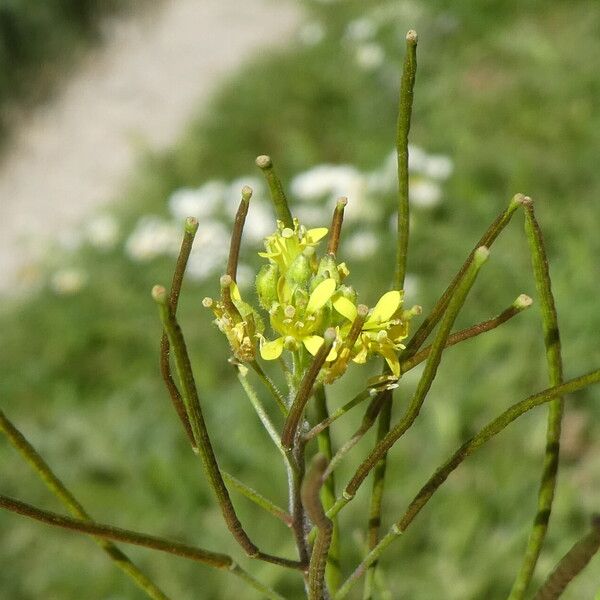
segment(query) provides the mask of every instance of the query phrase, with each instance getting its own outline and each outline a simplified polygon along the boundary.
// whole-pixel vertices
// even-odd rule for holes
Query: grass
[[[515,191],[533,195],[547,243],[561,329],[567,378],[592,369],[600,363],[597,258],[600,254],[597,155],[600,144],[600,118],[592,103],[600,91],[600,79],[592,57],[600,55],[600,9],[592,2],[498,2],[482,11],[478,3],[466,1],[419,5],[379,2],[380,10],[390,11],[377,37],[388,57],[381,68],[367,72],[356,67],[354,46],[340,40],[348,22],[362,14],[361,2],[314,4],[312,18],[326,24],[326,37],[313,47],[299,44],[253,61],[226,83],[209,108],[170,152],[146,158],[116,209],[126,230],[140,213],[161,213],[171,190],[216,177],[233,178],[252,171],[254,157],[266,151],[273,156],[284,179],[317,163],[350,163],[366,169],[379,164],[393,146],[400,58],[405,30],[414,26],[421,34],[411,142],[454,158],[455,171],[445,190],[445,200],[414,228],[408,270],[422,277],[417,301],[427,308],[446,285],[473,243]],[[85,247],[77,260],[89,272],[90,282],[77,296],[56,296],[46,290],[17,306],[4,305],[1,316],[0,393],[3,408],[25,431],[98,520],[169,535],[236,554],[163,390],[158,371],[159,322],[149,292],[151,285],[170,278],[171,260],[160,259],[144,266],[128,261],[120,248],[104,253]],[[519,563],[534,510],[543,446],[545,411],[539,410],[518,422],[454,473],[412,529],[383,560],[395,598],[505,598]],[[457,445],[510,403],[546,386],[541,321],[532,309],[499,330],[448,353],[419,421],[391,456],[385,511],[397,516],[433,470]],[[270,468],[270,442],[261,432],[224,359],[226,350],[199,301],[219,287],[216,280],[210,284],[184,286],[180,310],[207,409],[207,417],[225,467],[281,504],[284,474]],[[0,514],[1,590],[15,600],[44,597],[85,598],[139,598],[139,594],[88,541]],[[554,515],[536,583],[587,528],[588,514],[600,505],[597,392],[589,391],[567,407],[565,448]],[[535,293],[519,214],[493,252],[457,326],[467,325],[501,311],[521,292]],[[183,562],[134,550],[131,554],[176,598],[253,597],[228,578]],[[0,446],[4,492],[54,509],[58,508],[4,442]],[[392,276],[393,253],[390,247],[372,264],[353,271],[352,278],[383,290]],[[252,532],[270,531],[269,551],[292,552],[279,528],[237,499]],[[340,525],[356,531],[356,546],[343,549],[346,569],[361,556],[364,525],[350,506]],[[565,594],[567,600],[594,595],[598,557]],[[297,597],[298,589],[286,588],[275,568],[251,565],[287,597]],[[369,436],[344,463],[339,481],[347,480],[357,456],[373,444]],[[395,422],[415,381],[408,377],[397,395]],[[345,402],[353,381],[337,385],[334,404]],[[348,433],[356,424],[357,415],[348,418]]]

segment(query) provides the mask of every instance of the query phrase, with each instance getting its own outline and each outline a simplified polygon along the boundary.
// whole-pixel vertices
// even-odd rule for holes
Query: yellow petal
[[[367,321],[366,328],[369,328],[369,325],[375,325],[389,320],[399,307],[402,299],[401,293],[398,291],[391,291],[386,293],[380,298]]]
[[[379,353],[383,355],[392,372],[395,377],[400,378],[400,365],[397,353],[393,348],[388,346],[378,348]]]
[[[241,296],[238,285],[234,280],[231,284],[230,289],[231,297],[234,302],[238,301],[241,302]]]
[[[326,361],[329,362],[334,361],[337,357],[337,351],[333,348],[332,347],[326,358]]]
[[[319,228],[314,228],[307,231],[305,237],[308,244],[316,244],[320,240],[326,235],[327,235],[328,229],[324,227]]]
[[[336,283],[334,279],[330,278],[319,283],[310,296],[306,309],[307,313],[313,313],[322,308],[331,297],[335,291]]]
[[[274,360],[278,358],[281,354],[283,350],[284,344],[284,338],[279,338],[273,341],[269,341],[262,343],[260,347],[260,351],[261,357],[265,360]]]
[[[350,300],[343,296],[340,296],[332,302],[335,309],[339,313],[350,321],[354,321],[357,315],[357,311],[356,307]]]
[[[324,340],[321,336],[315,335],[305,337],[302,341],[304,345],[309,353],[314,356],[316,355],[319,349],[324,342]]]

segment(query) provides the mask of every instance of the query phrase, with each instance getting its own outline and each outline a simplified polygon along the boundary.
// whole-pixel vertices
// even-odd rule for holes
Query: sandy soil
[[[31,261],[41,245],[31,241],[51,239],[76,226],[81,219],[103,203],[115,198],[136,161],[136,147],[141,143],[151,148],[165,147],[175,140],[187,121],[210,95],[225,75],[241,64],[248,55],[284,41],[298,21],[299,13],[290,2],[263,0],[165,0],[164,6],[148,14],[110,24],[107,43],[85,61],[53,100],[37,110],[17,132],[12,146],[0,168],[0,292],[9,292],[22,269]]]

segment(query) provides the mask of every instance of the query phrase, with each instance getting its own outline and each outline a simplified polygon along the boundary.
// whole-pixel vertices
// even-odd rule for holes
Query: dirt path
[[[102,203],[114,198],[128,173],[135,166],[137,142],[158,149],[174,141],[201,102],[211,94],[223,76],[244,61],[249,54],[274,43],[281,43],[298,21],[298,12],[289,2],[261,0],[166,0],[163,7],[151,14],[116,23],[110,28],[108,41],[103,48],[85,62],[53,101],[37,110],[17,134],[12,149],[0,167],[0,291],[7,292],[35,251],[32,239],[49,239],[73,227],[87,214]]]

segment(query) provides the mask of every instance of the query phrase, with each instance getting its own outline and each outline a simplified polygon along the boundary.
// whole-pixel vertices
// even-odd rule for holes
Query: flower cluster
[[[266,337],[262,319],[256,310],[241,298],[238,287],[229,275],[221,278],[221,300],[204,299],[204,305],[214,311],[217,326],[226,336],[236,359],[243,362],[254,361],[256,344],[262,358],[267,361],[279,359],[286,352],[290,353],[293,363],[302,369],[310,355],[315,356],[323,344],[325,331],[329,329],[335,332],[335,338],[324,362],[321,377],[324,382],[330,383],[343,375],[351,362],[365,363],[369,357],[377,354],[385,359],[394,378],[401,376],[398,352],[404,347],[402,342],[408,335],[409,320],[420,311],[418,306],[407,311],[403,309],[403,291],[397,290],[386,292],[371,310],[357,302],[357,294],[353,287],[345,283],[350,271],[344,262],[338,263],[332,251],[319,256],[317,248],[329,230],[323,227],[308,229],[294,219],[292,227],[287,227],[281,222],[277,222],[277,230],[264,241],[265,251],[258,254],[267,261],[256,275],[256,290],[260,307],[267,312],[273,336]]]

